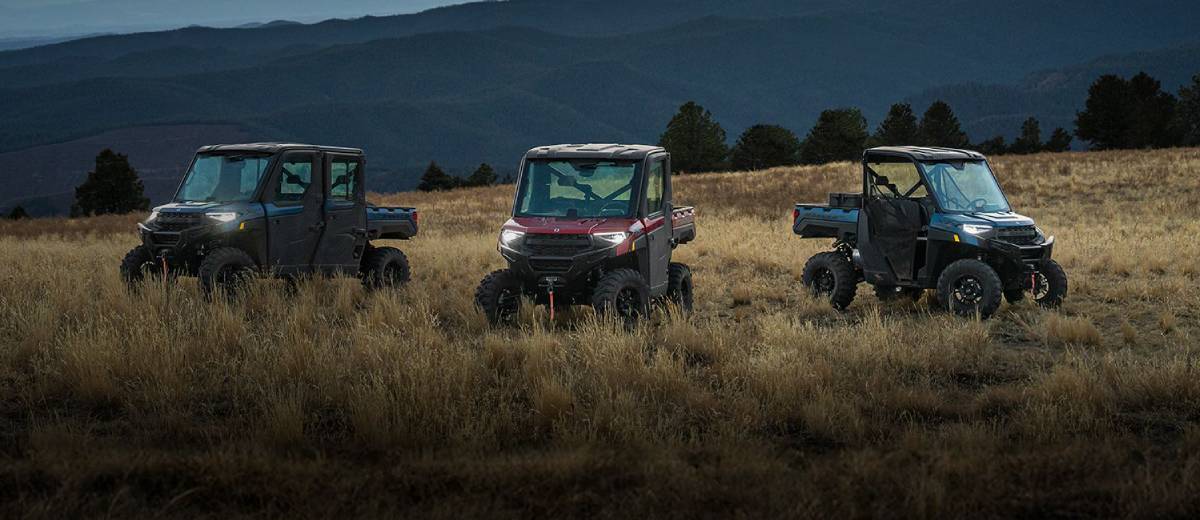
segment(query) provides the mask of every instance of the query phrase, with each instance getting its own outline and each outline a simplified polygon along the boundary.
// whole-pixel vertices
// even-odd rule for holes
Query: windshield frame
[[[944,213],[962,214],[985,213],[1006,213],[1012,211],[1012,206],[1005,193],[987,159],[971,159],[969,160],[933,160],[923,161],[919,160],[913,161],[928,192],[933,195],[933,199],[939,210]],[[942,163],[956,163],[978,162],[983,165],[1004,204],[1003,209],[998,209],[993,211],[949,209],[944,202],[941,190],[935,188],[927,173],[926,166]]]
[[[193,203],[227,204],[260,201],[267,182],[274,174],[280,154],[253,150],[222,150],[218,151],[199,152],[193,155],[171,199],[171,203]],[[268,161],[251,195],[242,200],[232,201],[207,201],[181,200],[181,195],[194,168],[200,159],[212,156],[252,156],[266,158]]]
[[[561,220],[603,219],[638,219],[644,209],[644,205],[641,201],[645,185],[648,160],[644,158],[634,159],[616,159],[605,157],[542,157],[530,158],[522,158],[518,177],[516,181],[516,192],[511,213],[514,218],[543,218]],[[580,215],[573,217],[565,215],[544,215],[521,212],[521,206],[527,192],[532,186],[526,182],[531,168],[534,163],[551,163],[553,162],[566,162],[570,163],[585,162],[592,162],[626,164],[633,165],[634,170],[630,183],[630,211],[620,215]]]

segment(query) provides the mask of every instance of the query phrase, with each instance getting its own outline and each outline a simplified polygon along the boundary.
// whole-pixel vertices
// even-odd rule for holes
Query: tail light
[[[794,222],[799,219],[800,214],[800,210],[797,208],[793,210],[793,220]]]
[[[415,225],[419,225],[420,221],[420,215],[419,211],[414,210],[412,213],[412,218]]]

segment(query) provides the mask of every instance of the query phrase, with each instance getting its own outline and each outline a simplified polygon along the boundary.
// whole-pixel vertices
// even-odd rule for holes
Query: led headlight
[[[993,227],[988,225],[970,224],[963,224],[962,228],[964,232],[974,235],[981,235],[991,231]]]
[[[619,244],[623,242],[628,238],[629,234],[625,232],[610,232],[606,233],[598,233],[594,236],[600,240],[612,244]]]
[[[207,217],[221,223],[226,223],[234,221],[237,217],[237,214],[233,212],[211,212],[206,214]]]
[[[526,234],[523,232],[512,230],[503,230],[500,235],[500,240],[502,244],[506,245],[510,245],[517,240],[518,240]]]

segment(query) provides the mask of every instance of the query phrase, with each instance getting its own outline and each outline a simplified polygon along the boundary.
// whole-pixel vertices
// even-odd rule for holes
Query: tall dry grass
[[[1071,276],[1072,294],[1061,312],[1048,313],[1027,304],[1006,307],[989,323],[957,319],[920,304],[881,304],[864,287],[850,312],[838,314],[799,291],[799,266],[827,244],[790,235],[790,204],[858,185],[853,164],[678,178],[678,199],[700,209],[700,239],[676,252],[695,269],[697,313],[690,321],[664,314],[630,334],[579,309],[550,324],[545,311],[526,310],[517,329],[492,331],[471,304],[471,292],[481,275],[503,265],[494,248],[496,229],[507,213],[511,187],[376,197],[380,202],[420,206],[424,231],[417,240],[399,243],[414,265],[414,283],[401,291],[367,294],[353,280],[313,280],[292,295],[266,280],[238,300],[206,303],[191,280],[128,294],[115,274],[118,260],[136,239],[99,220],[94,231],[63,231],[47,222],[5,223],[0,228],[0,515],[30,517],[97,516],[603,516],[635,517],[758,516],[1193,516],[1200,511],[1200,359],[1193,344],[1200,325],[1200,246],[1188,238],[1200,232],[1200,150],[999,157],[994,164],[1015,205],[1059,237],[1057,255]]]

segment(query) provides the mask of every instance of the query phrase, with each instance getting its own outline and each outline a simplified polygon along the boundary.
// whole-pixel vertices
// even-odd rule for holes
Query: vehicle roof
[[[213,145],[201,147],[197,152],[222,152],[227,151],[246,152],[277,153],[282,151],[307,150],[353,154],[363,154],[362,149],[341,147],[293,143],[262,142],[258,143],[230,144]]]
[[[898,156],[917,161],[958,160],[981,160],[985,159],[984,155],[970,150],[936,147],[906,146],[886,146],[868,149],[864,153],[864,159],[874,156]]]
[[[608,144],[561,144],[537,147],[527,151],[526,159],[545,158],[572,158],[637,160],[644,159],[651,154],[667,152],[662,147],[646,145]]]

